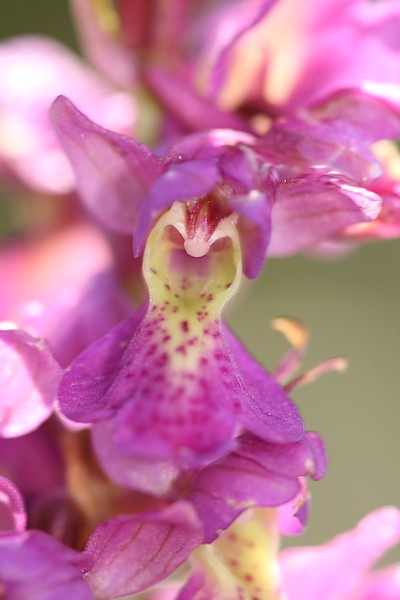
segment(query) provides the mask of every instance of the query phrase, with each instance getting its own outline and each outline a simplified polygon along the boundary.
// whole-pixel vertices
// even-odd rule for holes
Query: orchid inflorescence
[[[224,306],[238,293],[242,278],[256,279],[268,258],[302,254],[339,256],[364,241],[397,237],[400,232],[400,177],[397,141],[400,137],[400,6],[396,1],[338,0],[216,0],[208,2],[177,0],[72,0],[71,6],[85,56],[82,60],[53,40],[35,36],[13,38],[0,44],[0,177],[24,198],[35,218],[22,225],[17,241],[4,240],[0,256],[3,286],[0,301],[0,598],[7,600],[106,600],[136,596],[150,600],[390,600],[400,597],[400,566],[370,571],[382,554],[400,541],[400,510],[388,506],[371,513],[353,530],[322,546],[279,550],[279,537],[303,532],[309,512],[308,478],[319,480],[325,473],[327,461],[322,437],[307,430],[291,394],[295,387],[347,366],[344,357],[330,358],[298,375],[308,342],[308,331],[295,319],[279,318],[272,325],[285,336],[291,348],[270,374],[242,346],[223,319]]]

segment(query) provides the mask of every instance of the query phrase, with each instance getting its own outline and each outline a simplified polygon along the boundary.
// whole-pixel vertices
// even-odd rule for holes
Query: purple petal
[[[6,600],[18,600],[22,598],[28,598],[34,600],[92,600],[94,597],[88,585],[83,578],[81,570],[88,568],[88,562],[82,555],[64,546],[50,536],[38,531],[31,531],[18,534],[0,536],[0,585],[4,588]]]
[[[241,242],[243,254],[243,270],[246,276],[251,279],[257,277],[264,264],[271,233],[271,207],[272,203],[269,195],[255,190],[246,195],[233,197],[229,203],[230,207],[240,216],[238,223],[238,230]]]
[[[149,192],[146,202],[140,214],[134,233],[134,256],[139,256],[142,252],[145,240],[151,225],[161,212],[172,205],[174,201],[186,201],[201,197],[212,191],[218,181],[217,157],[185,161],[172,163],[157,180]]]
[[[384,85],[371,86],[371,91],[356,89],[343,90],[318,103],[312,111],[317,118],[337,130],[355,134],[360,137],[368,144],[383,139],[397,139],[400,135],[400,95],[397,103],[392,100],[388,89]]]
[[[119,516],[100,525],[91,536],[85,549],[85,554],[92,558],[95,563],[87,575],[87,579],[92,586],[96,596],[108,598],[136,593],[162,580],[176,569],[202,541],[203,537],[202,529],[192,508],[188,503],[182,501],[172,505],[163,511],[149,511],[137,516]]]
[[[151,328],[163,327],[156,321],[146,321],[142,325],[128,347],[121,362],[120,371],[113,384],[108,402],[121,407],[116,415],[116,433],[120,450],[142,458],[173,458],[182,462],[202,460],[211,453],[219,452],[229,444],[235,429],[235,404],[231,395],[237,394],[237,384],[234,371],[229,369],[229,359],[217,326],[213,330],[214,353],[218,355],[217,361],[212,354],[207,364],[203,366],[203,372],[180,371],[169,365],[173,358],[169,356],[162,344],[157,348],[150,338],[147,342],[146,337]]]
[[[24,531],[26,524],[27,518],[24,501],[19,491],[13,483],[7,478],[0,476],[0,531]]]
[[[301,440],[304,435],[304,427],[303,422],[295,405],[286,395],[274,378],[263,370],[259,364],[246,352],[238,340],[225,328],[224,335],[229,344],[230,352],[240,378],[242,390],[242,410],[241,423],[254,434],[267,441],[284,443]]]
[[[132,233],[140,210],[147,196],[148,191],[160,172],[160,164],[148,148],[128,137],[107,130],[92,122],[75,107],[67,98],[60,96],[55,101],[50,112],[52,122],[61,144],[72,164],[77,180],[77,185],[83,201],[89,210],[107,227],[122,233]]]
[[[268,444],[247,434],[239,438],[238,448],[223,458],[210,464],[196,476],[189,498],[193,503],[205,528],[205,541],[209,542],[216,538],[219,530],[224,529],[242,512],[251,507],[272,507],[281,505],[294,498],[300,489],[299,478],[305,475],[320,475],[317,463],[325,460],[325,453],[306,441],[284,445]]]
[[[220,158],[219,165],[223,181],[232,188],[233,194],[228,197],[227,202],[229,209],[237,213],[240,217],[237,226],[241,242],[243,257],[243,271],[250,279],[257,276],[264,263],[270,236],[270,230],[271,208],[273,201],[275,186],[274,178],[271,174],[268,164],[259,160],[258,156],[254,153],[250,144],[241,144],[239,139],[236,144],[231,147],[226,147]]]
[[[179,468],[173,461],[166,458],[138,457],[132,456],[124,450],[118,442],[118,424],[113,421],[106,421],[93,424],[91,431],[94,450],[103,468],[110,479],[124,486],[158,497],[165,496],[170,492],[173,482],[179,474]]]
[[[92,344],[86,351],[82,353],[65,373],[60,385],[58,393],[58,400],[62,413],[70,419],[80,422],[93,422],[113,416],[116,408],[108,405],[103,400],[112,384],[120,368],[120,363],[134,333],[143,316],[143,309],[139,309],[131,318],[124,321],[105,336]]]
[[[349,225],[371,221],[380,213],[381,201],[380,196],[361,187],[354,187],[329,177],[317,177],[313,176],[289,180],[279,186],[275,203],[272,210],[272,231],[268,254],[272,256],[286,256],[306,249],[322,240],[341,234]]]
[[[206,158],[210,158],[214,156],[219,156],[226,152],[226,148],[242,145],[250,147],[256,143],[257,139],[249,133],[232,129],[210,129],[212,130],[198,132],[181,138],[173,144],[168,153],[167,159],[173,162],[178,161],[181,154],[183,160]]]
[[[321,547],[315,547],[290,549],[283,552],[280,560],[285,591],[288,597],[300,600],[319,600],[326,597],[327,585],[332,598],[347,598],[358,597],[358,591],[371,566],[389,549],[400,541],[400,511],[394,508],[383,508],[372,513],[362,520],[354,530],[341,535]]]
[[[49,350],[45,341],[31,336],[19,330],[0,330],[0,361],[2,365],[0,377],[0,432],[3,437],[13,437],[22,435],[36,429],[52,413],[57,388],[61,375],[61,370]]]
[[[328,123],[319,122],[315,119],[307,121],[296,118],[285,120],[277,120],[261,141],[259,147],[272,162],[297,168],[306,171],[311,168],[327,171],[334,171],[359,182],[375,178],[381,174],[381,168],[379,162],[367,145],[364,137],[360,135],[352,128],[335,127]]]

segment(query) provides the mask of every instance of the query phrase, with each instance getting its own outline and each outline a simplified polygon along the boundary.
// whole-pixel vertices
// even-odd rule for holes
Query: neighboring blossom
[[[123,132],[130,132],[134,118],[134,109],[132,101],[128,95],[121,92],[85,65],[70,50],[53,40],[40,37],[27,36],[11,39],[0,44],[0,159],[3,175],[21,182],[28,188],[43,194],[64,194],[73,190],[75,186],[72,172],[57,142],[48,120],[48,108],[57,93],[70,92],[73,99],[84,107],[91,116],[113,129]]]
[[[99,231],[87,224],[77,223],[64,226],[55,231],[34,239],[12,241],[3,246],[0,256],[0,279],[8,282],[2,291],[0,302],[0,320],[11,322],[17,328],[23,329],[33,336],[46,339],[57,361],[64,367],[93,341],[102,335],[131,313],[132,308],[131,301],[121,288],[117,274],[113,271],[113,259],[109,247]],[[99,320],[98,311],[103,316]]]
[[[371,567],[382,557],[384,553],[400,542],[400,510],[388,507],[377,510],[363,519],[354,530],[340,535],[321,547],[295,548],[286,550],[281,553],[279,560],[282,574],[283,588],[289,600],[351,600],[395,600],[400,595],[400,565],[371,572]]]
[[[22,331],[14,329],[6,330],[0,328],[0,361],[1,365],[0,378],[0,437],[14,437],[23,435],[37,428],[51,414],[56,397],[56,393],[62,371],[58,364],[54,359],[44,339],[35,338]]]
[[[333,94],[352,88],[362,89],[372,85],[400,86],[400,75],[398,67],[400,45],[397,33],[400,20],[400,11],[397,2],[370,2],[366,0],[328,0],[322,3],[317,0],[307,0],[300,5],[294,0],[248,2],[243,0],[233,4],[221,2],[205,21],[208,38],[201,29],[197,51],[197,67],[203,92],[214,99],[219,107],[229,110],[244,108],[269,115],[288,114],[309,107]],[[253,17],[249,27],[249,14]]]

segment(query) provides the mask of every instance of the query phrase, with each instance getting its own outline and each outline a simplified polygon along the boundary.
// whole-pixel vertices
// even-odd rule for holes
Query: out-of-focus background
[[[339,261],[319,262],[303,257],[269,261],[257,282],[245,284],[242,295],[229,310],[228,318],[231,325],[253,355],[271,369],[288,347],[281,335],[271,330],[269,321],[276,316],[288,315],[300,319],[311,331],[311,341],[304,367],[309,367],[328,357],[344,353],[351,366],[346,374],[329,374],[314,384],[299,389],[294,394],[309,429],[319,431],[325,440],[329,457],[329,470],[324,480],[311,486],[313,498],[310,521],[306,535],[289,543],[313,544],[321,542],[342,530],[350,528],[367,512],[382,505],[400,503],[400,246],[400,241],[370,244]],[[3,0],[1,6],[0,39],[28,33],[49,35],[77,49],[67,0],[42,0],[38,3],[24,0]]]

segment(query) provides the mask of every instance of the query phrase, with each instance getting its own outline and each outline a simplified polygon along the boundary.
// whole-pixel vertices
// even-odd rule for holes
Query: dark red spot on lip
[[[181,328],[181,330],[185,333],[189,332],[189,324],[187,320],[182,320],[180,324]]]

